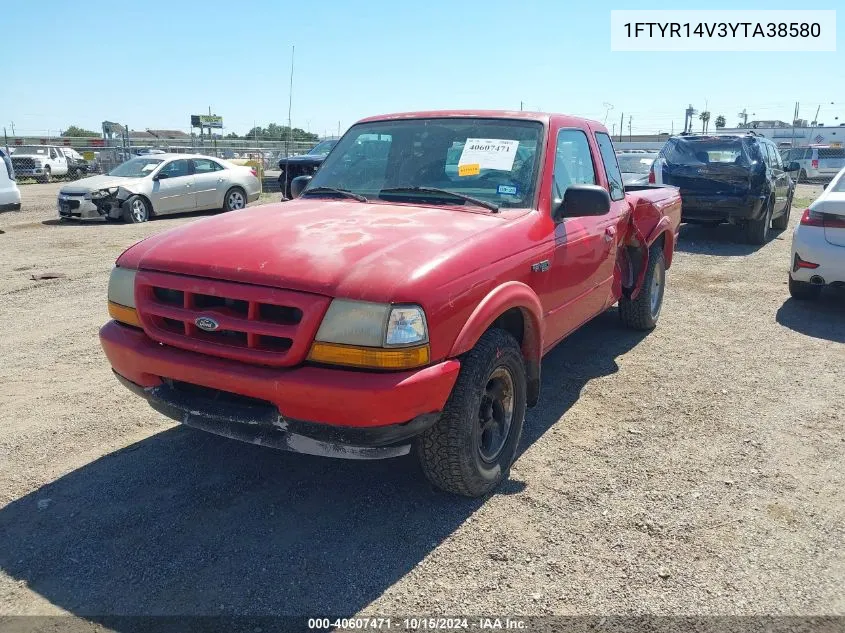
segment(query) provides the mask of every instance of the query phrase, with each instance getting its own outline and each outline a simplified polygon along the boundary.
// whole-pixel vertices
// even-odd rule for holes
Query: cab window
[[[574,129],[561,129],[558,133],[555,156],[552,193],[557,205],[561,202],[567,188],[574,184],[596,184],[594,167],[587,137],[583,131]]]

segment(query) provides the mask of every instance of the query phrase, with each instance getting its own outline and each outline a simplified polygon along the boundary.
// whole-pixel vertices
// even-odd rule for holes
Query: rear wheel
[[[789,192],[787,200],[786,209],[782,215],[772,220],[772,227],[777,230],[784,230],[788,228],[791,211],[792,201],[794,193],[794,190]]]
[[[145,222],[149,219],[150,215],[149,203],[142,197],[137,195],[132,195],[123,205],[123,212],[122,216],[125,223],[140,223]]]
[[[818,298],[820,295],[822,290],[822,286],[794,280],[790,276],[788,286],[791,297],[797,300],[812,300]]]
[[[766,207],[762,217],[755,220],[749,220],[745,227],[745,236],[748,243],[758,245],[765,245],[769,236],[769,229],[772,223],[773,203],[771,199],[766,203]]]
[[[229,211],[243,209],[246,205],[246,195],[243,189],[238,187],[234,187],[225,194],[223,211]]]
[[[490,492],[506,477],[515,458],[525,416],[527,385],[525,367],[519,345],[511,335],[503,330],[495,328],[487,331],[462,359],[460,373],[452,393],[437,422],[416,439],[416,449],[424,475],[435,485],[448,492],[471,497],[480,497]]]
[[[648,268],[644,277],[642,288],[636,299],[632,299],[623,296],[619,301],[619,314],[622,321],[628,327],[638,330],[651,330],[656,326],[662,306],[665,288],[665,259],[661,245],[657,244],[650,249],[649,254]]]

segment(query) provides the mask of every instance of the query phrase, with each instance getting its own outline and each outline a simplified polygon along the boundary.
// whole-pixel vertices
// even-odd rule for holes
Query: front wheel
[[[662,306],[665,289],[666,271],[664,254],[661,245],[657,243],[649,251],[649,257],[648,266],[640,292],[634,300],[624,296],[619,301],[619,314],[622,321],[626,326],[633,329],[646,331],[652,329],[656,326]]]
[[[132,195],[123,205],[123,212],[122,216],[125,223],[140,223],[145,222],[149,219],[150,215],[149,203],[142,197],[137,195]]]
[[[45,166],[43,175],[41,178],[41,182],[44,183],[48,183],[52,182],[52,176],[51,169],[49,166]]]
[[[503,330],[494,328],[487,331],[462,359],[460,373],[452,393],[437,422],[417,438],[415,449],[426,477],[436,486],[449,492],[470,497],[480,497],[490,492],[506,477],[515,458],[525,416],[527,384],[525,367],[519,345],[511,335]]]

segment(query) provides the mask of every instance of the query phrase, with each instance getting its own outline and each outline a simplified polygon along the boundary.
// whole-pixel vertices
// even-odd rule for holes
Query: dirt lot
[[[831,294],[812,307],[789,300],[786,284],[790,230],[760,248],[737,243],[732,227],[683,229],[659,327],[647,336],[623,330],[612,310],[560,345],[544,362],[542,404],[529,413],[523,445],[510,482],[484,502],[453,498],[430,489],[409,459],[359,464],[284,454],[174,426],[117,384],[98,345],[97,329],[106,319],[107,274],[120,251],[140,238],[194,220],[197,216],[158,220],[144,225],[56,223],[54,185],[22,186],[24,212],[0,215],[0,503],[0,614],[300,614],[609,614],[845,614],[845,328],[843,296]],[[796,198],[813,198],[821,187],[802,184]],[[33,273],[62,272],[67,278],[35,281]]]

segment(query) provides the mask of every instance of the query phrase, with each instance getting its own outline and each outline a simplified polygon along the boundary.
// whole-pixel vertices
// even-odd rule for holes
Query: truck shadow
[[[788,298],[776,313],[776,321],[780,324],[802,334],[812,337],[845,344],[845,322],[841,319],[845,311],[845,291],[834,288],[826,288],[817,301],[798,301],[792,298]]]
[[[713,227],[689,224],[683,224],[676,247],[677,251],[688,253],[723,256],[747,256],[765,247],[765,245],[754,245],[745,243],[745,238],[740,228],[734,225],[724,224]],[[769,237],[769,242],[788,238],[788,232],[771,229]]]
[[[0,511],[0,565],[4,572],[62,609],[120,630],[130,630],[106,616],[164,614],[350,615],[358,612],[407,574],[485,502],[441,494],[426,483],[412,458],[374,462],[338,461],[270,451],[177,426],[102,457],[9,504]],[[593,321],[560,345],[544,362],[544,399],[528,414],[521,452],[535,442],[571,408],[587,381],[617,372],[616,358],[634,347],[646,335],[622,329],[614,309]],[[515,494],[531,483],[509,481],[496,494]]]

